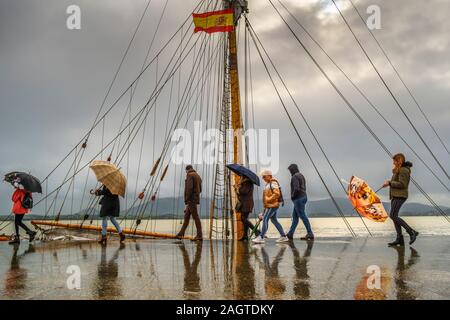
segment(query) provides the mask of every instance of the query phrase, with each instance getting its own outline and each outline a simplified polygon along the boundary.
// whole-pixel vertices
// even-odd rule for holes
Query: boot
[[[20,237],[16,235],[17,236],[13,236],[15,237],[11,240],[9,242],[10,245],[20,244]]]
[[[202,236],[197,235],[197,236],[192,239],[191,241],[203,241],[203,240]]]
[[[310,241],[314,241],[314,235],[308,234],[306,236],[299,238],[302,240]]]
[[[123,233],[119,233],[120,241],[120,243],[123,243],[124,242],[126,238],[124,234]]]
[[[174,237],[179,240],[183,240],[184,236],[184,234],[181,234],[179,233]]]
[[[398,236],[397,236],[396,240],[394,242],[388,243],[388,246],[404,246],[404,239],[402,235]]]
[[[98,243],[102,245],[106,245],[107,243],[107,236],[101,236],[101,237],[98,241]]]
[[[410,232],[410,239],[409,244],[411,245],[415,242],[417,237],[419,234],[420,233],[414,230],[413,229],[411,234]]]
[[[37,234],[37,232],[33,231],[31,231],[28,233],[29,237],[29,241],[31,244],[32,240],[33,242]]]

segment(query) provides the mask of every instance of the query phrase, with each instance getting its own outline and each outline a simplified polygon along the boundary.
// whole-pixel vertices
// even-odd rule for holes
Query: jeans
[[[299,217],[301,219],[307,231],[308,236],[309,235],[313,235],[312,229],[308,218],[306,214],[305,207],[307,202],[307,198],[306,196],[293,200],[294,206],[294,208],[292,216],[292,224],[290,229],[288,233],[288,236],[293,237],[299,221]]]
[[[122,233],[122,230],[120,226],[115,218],[116,217],[103,217],[102,222],[102,232],[101,232],[103,236],[106,236],[107,234],[108,218],[110,219],[112,223],[115,227],[118,233]]]
[[[277,219],[277,212],[278,208],[268,208],[267,212],[264,215],[263,220],[263,224],[260,236],[263,240],[268,230],[269,219],[272,222],[280,234],[281,237],[284,237],[285,235],[284,231]]]
[[[393,220],[395,228],[397,234],[397,238],[402,236],[402,227],[406,230],[408,234],[412,234],[414,230],[402,219],[399,217],[399,213],[400,209],[405,202],[407,200],[404,198],[392,198],[391,203],[390,218]]]

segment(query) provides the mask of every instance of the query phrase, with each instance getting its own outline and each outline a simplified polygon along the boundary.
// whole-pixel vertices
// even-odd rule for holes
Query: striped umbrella
[[[104,185],[110,190],[113,195],[119,195],[123,197],[125,196],[125,193],[127,181],[126,177],[123,175],[117,167],[109,162],[105,161],[93,161],[90,166],[95,174],[98,181]]]

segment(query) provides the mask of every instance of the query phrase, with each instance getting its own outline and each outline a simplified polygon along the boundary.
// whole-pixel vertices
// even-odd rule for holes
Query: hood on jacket
[[[293,175],[297,173],[299,173],[299,169],[297,165],[295,164],[291,164],[288,168],[289,172],[290,170],[291,175]]]
[[[192,168],[187,170],[187,174],[194,173],[196,173],[196,170]]]
[[[409,168],[413,167],[413,164],[411,162],[407,161],[403,163],[402,167],[405,167]]]

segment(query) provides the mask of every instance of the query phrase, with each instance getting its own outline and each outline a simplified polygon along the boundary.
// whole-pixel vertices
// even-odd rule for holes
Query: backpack
[[[285,203],[284,201],[283,192],[282,194],[281,186],[279,182],[277,180],[273,179],[278,185],[279,186],[280,194],[278,201],[278,202],[282,203],[281,204],[283,208]],[[269,185],[271,190],[273,193],[272,183],[271,181]]]
[[[23,208],[27,209],[29,210],[33,208],[33,199],[31,193],[27,192],[28,193],[25,193],[24,197],[21,203]]]

